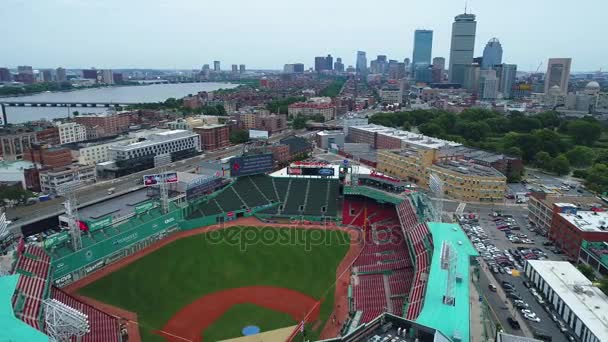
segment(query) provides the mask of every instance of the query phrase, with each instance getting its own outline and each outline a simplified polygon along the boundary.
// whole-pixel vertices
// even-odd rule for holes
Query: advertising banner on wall
[[[112,223],[112,216],[106,216],[102,218],[97,220],[88,220],[87,223],[88,227],[90,231],[94,231],[111,225]]]
[[[305,167],[300,168],[296,167],[288,167],[287,171],[289,175],[315,176],[326,177],[330,177],[334,176],[335,172],[333,168],[329,167]]]
[[[44,240],[43,245],[45,249],[49,249],[53,247],[54,246],[61,244],[63,242],[68,240],[70,236],[68,232],[61,232],[50,236]]]
[[[158,174],[144,175],[143,178],[143,182],[145,186],[150,186],[160,184],[161,182],[168,183],[174,183],[178,182],[177,172],[169,172],[171,173]]]
[[[230,169],[232,177],[237,177],[257,174],[264,173],[272,171],[274,166],[272,153],[263,153],[259,154],[237,157],[230,159]]]
[[[146,201],[139,204],[134,207],[134,211],[136,214],[140,214],[144,213],[148,211],[156,206],[156,203],[157,202],[149,200],[151,201]]]

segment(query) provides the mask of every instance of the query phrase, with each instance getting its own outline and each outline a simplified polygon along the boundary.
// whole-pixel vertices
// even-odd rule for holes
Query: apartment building
[[[77,151],[79,164],[84,165],[93,165],[110,160],[109,148],[113,146],[126,145],[134,143],[139,140],[135,138],[118,138],[108,141],[104,141],[84,143],[78,144],[75,148]]]
[[[0,156],[5,160],[22,160],[24,154],[32,145],[36,140],[36,133],[27,129],[19,127],[20,128],[0,128]]]
[[[46,145],[34,144],[25,152],[24,159],[41,165],[44,167],[55,168],[66,166],[72,164],[72,155],[69,149],[62,147],[51,147]]]
[[[294,118],[299,116],[310,117],[319,115],[323,116],[325,121],[329,121],[335,119],[336,115],[336,110],[335,106],[330,103],[299,102],[288,106],[288,114],[290,118]]]
[[[226,125],[215,124],[211,124],[193,128],[193,132],[200,135],[201,147],[204,151],[209,151],[219,149],[227,146],[230,144],[229,139],[229,127]]]
[[[136,115],[129,111],[125,111],[117,112],[111,111],[109,112],[101,113],[81,114],[74,117],[74,122],[85,126],[95,131],[97,137],[112,136],[128,131],[130,125],[132,121],[132,117]]]
[[[63,144],[76,142],[83,141],[87,140],[87,130],[86,126],[79,124],[75,122],[69,122],[67,123],[63,123],[58,125],[59,133],[60,144]]]

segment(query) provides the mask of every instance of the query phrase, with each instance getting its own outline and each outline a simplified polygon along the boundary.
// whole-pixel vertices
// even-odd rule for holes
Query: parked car
[[[538,316],[528,314],[524,314],[524,317],[529,320],[531,321],[538,322],[536,323],[540,322],[540,318],[536,317]]]
[[[495,292],[497,291],[497,287],[495,285],[491,284],[488,285],[488,286],[490,290],[490,291]]]
[[[507,320],[512,329],[517,330],[521,329],[520,328],[520,325],[518,321],[515,319],[511,317],[510,316]]]
[[[523,281],[523,285],[527,288],[530,288],[531,286],[531,284],[529,282],[525,281]]]

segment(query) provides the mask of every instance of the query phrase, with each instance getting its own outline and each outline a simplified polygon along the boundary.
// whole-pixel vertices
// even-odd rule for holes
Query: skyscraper
[[[568,90],[568,85],[570,73],[571,63],[572,62],[571,58],[550,58],[548,62],[546,75],[545,76],[545,80],[544,91],[547,95],[549,91],[553,86],[558,86],[562,94],[566,94]]]
[[[431,63],[432,50],[433,30],[415,30],[414,44],[413,53],[413,60],[414,65],[419,64],[423,64],[430,65]]]
[[[438,69],[444,71],[445,69],[445,58],[443,57],[434,57],[432,61],[433,68]]]
[[[321,56],[317,56],[316,58],[315,56],[315,71],[318,72],[325,70],[325,66],[326,60],[325,62],[325,57]]]
[[[64,82],[67,80],[66,71],[64,68],[60,67],[59,66],[56,70],[56,81],[59,82]]]
[[[483,52],[483,57],[481,67],[483,69],[489,69],[496,65],[502,64],[502,58],[503,50],[501,44],[497,38],[492,38],[486,45]]]
[[[337,72],[344,72],[344,65],[342,61],[342,58],[338,57],[336,60],[336,62],[334,64],[334,70]]]
[[[333,70],[333,57],[329,53],[325,59],[325,70]]]
[[[499,80],[499,90],[503,95],[504,98],[513,98],[513,88],[515,84],[517,68],[517,64],[502,64],[500,69]]]
[[[356,65],[356,72],[365,74],[367,71],[367,62],[366,53],[363,51],[359,51],[357,52]]]
[[[214,61],[213,63],[214,67],[214,71],[216,72],[220,72],[221,70],[220,61]]]
[[[236,64],[232,64],[231,66],[231,70],[233,74],[239,73],[238,72],[238,65]]]
[[[463,84],[464,80],[465,68],[472,63],[473,59],[475,42],[476,26],[475,15],[465,13],[456,16],[452,28],[452,33],[449,64],[449,79],[451,83],[458,83]]]
[[[239,72],[242,74],[246,72],[246,65],[244,64],[240,64],[239,67]]]
[[[12,81],[12,76],[9,69],[7,68],[0,68],[0,82],[8,82]]]

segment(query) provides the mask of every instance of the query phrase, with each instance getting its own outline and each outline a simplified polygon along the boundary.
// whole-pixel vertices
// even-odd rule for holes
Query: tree
[[[578,270],[587,278],[591,281],[595,281],[596,279],[595,273],[594,272],[591,266],[584,264],[579,264],[577,267]]]
[[[587,188],[599,193],[604,193],[602,192],[608,191],[608,164],[594,164],[588,171],[587,176],[585,180],[585,185]]]
[[[567,133],[573,137],[576,143],[584,145],[591,146],[600,138],[602,131],[601,127],[597,121],[592,121],[584,119],[578,119],[568,123],[567,128]]]
[[[521,158],[523,154],[522,150],[519,148],[515,146],[512,146],[505,151],[505,154],[509,156],[517,157]]]
[[[240,144],[245,142],[249,140],[249,134],[247,130],[235,130],[230,133],[229,139],[231,143],[236,144]]]
[[[512,131],[527,133],[537,129],[541,129],[541,123],[538,119],[524,116],[512,116],[510,119],[510,127]]]
[[[558,113],[554,111],[546,111],[548,112],[543,112],[536,115],[535,114],[535,118],[539,120],[544,128],[556,128],[560,126],[561,122],[561,120]]]
[[[593,162],[595,158],[595,153],[593,149],[589,147],[583,146],[577,146],[572,149],[565,154],[572,166],[581,168],[590,166]]]
[[[221,116],[225,116],[227,114],[225,109],[223,105],[219,105],[219,104],[215,106],[217,113],[217,115]]]
[[[541,143],[541,150],[547,152],[552,156],[556,156],[565,150],[565,145],[562,141],[561,137],[557,133],[552,130],[548,129],[541,129],[533,132],[533,135],[537,137]]]
[[[293,120],[292,125],[293,129],[302,129],[306,127],[306,122],[307,122],[306,118],[302,116],[299,116]]]
[[[434,122],[428,122],[418,127],[419,131],[423,134],[428,136],[435,137],[442,135],[443,131],[442,127],[438,124]]]
[[[535,164],[539,167],[547,169],[551,169],[551,165],[552,159],[548,152],[543,151],[541,151],[535,154],[534,160]]]
[[[599,287],[604,293],[604,294],[608,295],[608,276],[604,276],[599,282]]]
[[[560,154],[560,155],[553,159],[552,164],[551,162],[553,172],[557,173],[558,176],[565,175],[569,173],[570,171],[570,164],[566,156],[562,154]]]
[[[523,159],[528,162],[533,161],[537,153],[537,152],[541,151],[542,142],[540,140],[537,136],[530,134],[521,134],[510,132],[505,135],[503,139],[503,147],[505,150],[509,148],[514,146],[520,148],[522,152]]]

